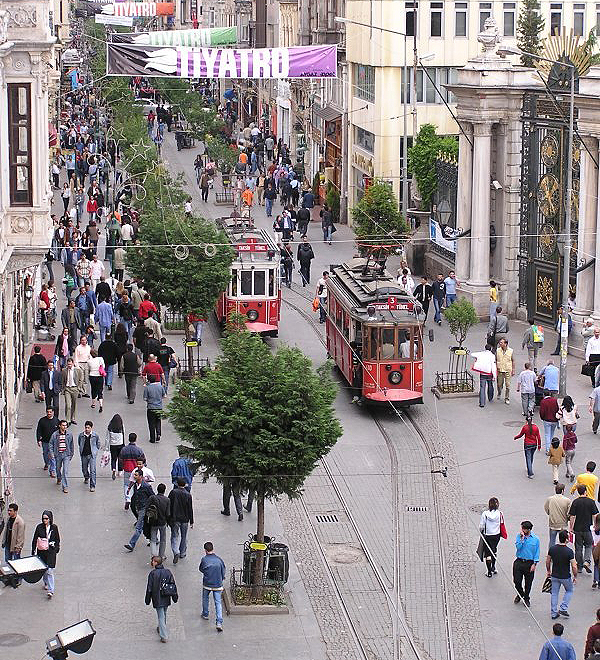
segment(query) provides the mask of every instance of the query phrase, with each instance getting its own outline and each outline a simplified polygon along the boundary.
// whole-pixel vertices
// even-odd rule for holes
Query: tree
[[[517,45],[522,51],[536,55],[541,53],[543,45],[543,40],[539,37],[544,28],[545,20],[541,15],[540,4],[539,0],[523,0],[522,7],[517,20]],[[527,55],[521,55],[521,61],[522,65],[528,67],[533,67],[535,59]]]
[[[375,181],[366,191],[362,198],[352,210],[352,214],[355,225],[355,230],[359,239],[376,238],[384,241],[404,235],[408,230],[408,226],[398,209],[398,204],[392,189],[387,183],[380,181]]]
[[[598,46],[599,46],[597,33],[595,27],[590,30],[590,31],[586,40],[584,43],[585,52],[590,56],[589,66],[595,66],[600,64],[600,52],[598,52]],[[587,72],[578,71],[578,75],[585,75]]]
[[[335,221],[338,221],[340,216],[340,194],[337,188],[330,182],[328,182],[326,196],[326,201]]]
[[[146,207],[139,234],[140,247],[130,247],[127,251],[127,268],[132,275],[141,280],[155,301],[183,313],[192,312],[205,317],[212,311],[219,295],[227,286],[230,280],[230,268],[234,254],[224,233],[211,222],[202,218],[185,218],[179,209],[168,206],[171,201],[165,191],[156,208]],[[175,254],[189,252],[185,259],[178,259]],[[181,246],[176,253],[175,246]]]
[[[458,343],[461,348],[466,339],[468,332],[471,327],[479,322],[474,306],[466,298],[461,298],[443,310],[443,314],[449,325],[450,331]]]
[[[264,501],[286,495],[291,498],[299,496],[306,477],[310,475],[316,464],[331,448],[342,434],[342,429],[335,416],[333,406],[337,389],[325,368],[315,372],[309,359],[296,348],[282,346],[275,353],[259,338],[244,330],[229,332],[222,342],[222,356],[217,360],[216,368],[204,377],[181,382],[168,408],[168,416],[185,444],[179,447],[179,453],[204,466],[204,478],[214,477],[221,483],[233,478],[241,488],[256,493],[257,515],[257,542],[262,543],[264,539]],[[263,573],[264,553],[259,551],[253,583],[258,586]]]
[[[453,156],[458,156],[458,142],[453,136],[438,136],[434,124],[423,124],[420,129],[414,144],[408,151],[408,163],[409,169],[416,179],[421,198],[421,207],[425,210],[430,210],[434,194],[437,189],[436,161],[440,152]]]

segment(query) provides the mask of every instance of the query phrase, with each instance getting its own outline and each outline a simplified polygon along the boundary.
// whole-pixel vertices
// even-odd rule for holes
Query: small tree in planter
[[[459,344],[450,348],[449,373],[436,373],[436,386],[440,393],[447,394],[458,392],[473,392],[473,381],[471,375],[466,368],[467,356],[468,351],[463,346],[470,328],[479,322],[474,306],[466,298],[461,298],[442,311],[449,325],[450,332]]]

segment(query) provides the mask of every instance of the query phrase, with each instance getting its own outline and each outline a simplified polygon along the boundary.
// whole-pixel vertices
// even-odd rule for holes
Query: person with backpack
[[[157,493],[152,495],[148,501],[146,509],[146,518],[150,527],[151,547],[151,551],[153,555],[159,555],[162,559],[166,558],[165,554],[166,548],[166,537],[167,523],[171,514],[171,502],[165,494],[166,488],[164,482],[157,485]]]
[[[161,643],[166,643],[168,639],[167,616],[167,609],[171,604],[171,602],[176,603],[178,599],[177,587],[171,571],[163,566],[163,558],[158,556],[153,556],[151,560],[152,569],[148,576],[145,598],[146,605],[152,604],[156,611],[158,622],[157,630]]]
[[[529,361],[534,369],[536,368],[536,364],[538,353],[543,348],[544,340],[544,331],[542,327],[534,323],[533,319],[528,319],[529,326],[523,335],[522,348],[527,348]]]
[[[134,532],[129,542],[123,546],[130,552],[133,552],[138,539],[142,533],[145,519],[146,509],[150,499],[155,494],[152,488],[144,479],[144,475],[142,469],[136,468],[134,475],[134,482],[132,498],[131,499],[132,505],[135,509],[137,514],[137,519]]]

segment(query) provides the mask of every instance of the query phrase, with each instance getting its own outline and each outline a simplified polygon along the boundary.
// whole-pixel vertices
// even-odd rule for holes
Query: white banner
[[[443,248],[453,253],[457,252],[456,251],[456,241],[446,239],[443,235],[439,223],[432,218],[430,218],[430,223],[429,227],[430,231],[430,240],[438,245]]]
[[[131,27],[133,26],[133,17],[117,16],[104,15],[100,14],[95,14],[95,22],[98,24],[113,25]]]

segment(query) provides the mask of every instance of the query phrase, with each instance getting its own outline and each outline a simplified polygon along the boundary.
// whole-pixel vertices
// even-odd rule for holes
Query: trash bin
[[[254,535],[251,540],[246,542],[244,545],[243,558],[242,581],[245,584],[251,584],[255,568],[258,551],[250,548],[250,542],[256,542],[256,535]],[[264,537],[264,542],[267,546],[267,550],[265,550],[265,557],[263,573],[263,577],[265,576],[269,558],[269,545],[271,542],[271,538],[267,536]]]
[[[287,583],[289,576],[289,562],[288,553],[289,549],[287,545],[280,543],[272,543],[269,549],[269,554],[266,575],[266,580]]]

